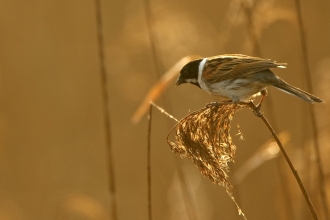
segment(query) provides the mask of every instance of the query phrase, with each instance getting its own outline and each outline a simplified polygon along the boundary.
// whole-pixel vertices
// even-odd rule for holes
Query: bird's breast
[[[218,96],[226,97],[234,100],[238,100],[243,101],[248,99],[255,94],[259,92],[264,88],[265,88],[265,85],[261,85],[257,84],[249,79],[229,79],[218,82],[214,82],[210,83],[201,79],[199,83],[202,89],[211,94]]]

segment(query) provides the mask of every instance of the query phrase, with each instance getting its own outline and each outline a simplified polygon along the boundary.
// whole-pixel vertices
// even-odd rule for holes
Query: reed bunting
[[[238,54],[226,54],[217,56],[194,60],[185,65],[180,72],[180,76],[176,82],[176,86],[185,83],[190,83],[197,86],[202,89],[211,94],[218,96],[230,98],[233,102],[246,101],[251,100],[254,96],[262,94],[262,98],[260,102],[259,107],[264,98],[267,93],[266,87],[270,85],[282,91],[300,98],[310,103],[317,102],[324,102],[321,99],[287,83],[272,72],[269,68],[286,68],[286,63],[278,63],[269,59],[265,59]]]

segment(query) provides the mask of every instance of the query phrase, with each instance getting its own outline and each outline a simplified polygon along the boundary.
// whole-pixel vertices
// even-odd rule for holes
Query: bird
[[[267,87],[272,86],[280,90],[310,103],[321,103],[325,101],[313,95],[287,83],[270,70],[272,68],[286,68],[287,63],[278,63],[270,59],[266,59],[240,54],[226,54],[222,55],[214,56],[194,60],[184,65],[180,72],[180,75],[176,82],[176,87],[184,83],[190,83],[200,88],[213,95],[231,99],[233,103],[252,101],[257,95],[263,95],[258,106],[260,108],[262,102],[267,94]]]

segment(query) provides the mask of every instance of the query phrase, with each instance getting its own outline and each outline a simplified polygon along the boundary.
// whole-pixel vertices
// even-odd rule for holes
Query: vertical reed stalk
[[[152,116],[152,106],[151,104],[149,108],[148,120],[148,124],[147,143],[147,166],[148,190],[148,220],[152,220],[152,200],[151,196],[152,192],[151,178],[151,134]]]
[[[146,19],[148,34],[149,41],[151,49],[152,56],[154,68],[158,79],[161,75],[161,69],[160,64],[158,58],[158,52],[156,46],[156,36],[153,27],[152,11],[151,8],[150,0],[144,0],[145,11]],[[179,180],[183,194],[183,198],[185,202],[186,207],[188,216],[193,220],[195,219],[195,215],[196,211],[194,210],[189,192],[186,181],[184,181],[185,179],[183,175],[182,169],[178,163],[175,163],[175,166],[178,171],[179,179]],[[162,97],[162,100],[167,109],[172,109],[169,101],[164,97]]]
[[[111,211],[113,220],[117,220],[117,205],[116,194],[115,181],[113,157],[113,152],[111,141],[110,115],[109,110],[108,82],[107,75],[105,59],[104,37],[103,28],[102,15],[101,0],[95,0],[96,14],[97,36],[98,50],[100,62],[101,87],[102,91],[103,104],[104,124],[105,128],[105,132],[107,155],[108,168],[109,178],[109,187],[111,202]]]
[[[322,163],[320,150],[319,135],[316,122],[316,116],[314,107],[310,104],[308,108],[311,118],[312,130],[312,134],[313,138],[312,139],[314,143],[314,148],[316,156],[317,166],[320,182],[320,188],[319,186],[320,192],[322,205],[325,216],[326,219],[330,219],[328,207],[329,207],[327,199],[326,190],[326,177],[325,179]],[[307,42],[306,38],[305,29],[302,17],[302,11],[301,7],[300,0],[294,0],[296,8],[296,12],[297,16],[299,33],[302,51],[303,59],[304,72],[307,84],[307,90],[313,94],[313,90],[311,73],[310,69],[308,53]]]

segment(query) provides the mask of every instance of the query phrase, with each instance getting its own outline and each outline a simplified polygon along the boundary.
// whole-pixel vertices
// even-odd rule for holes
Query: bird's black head
[[[200,87],[199,83],[198,82],[198,75],[199,65],[202,60],[203,59],[197,59],[199,60],[195,60],[188,63],[182,68],[180,72],[180,76],[177,81],[176,83],[176,87],[177,86],[184,83],[190,83],[199,87]]]

